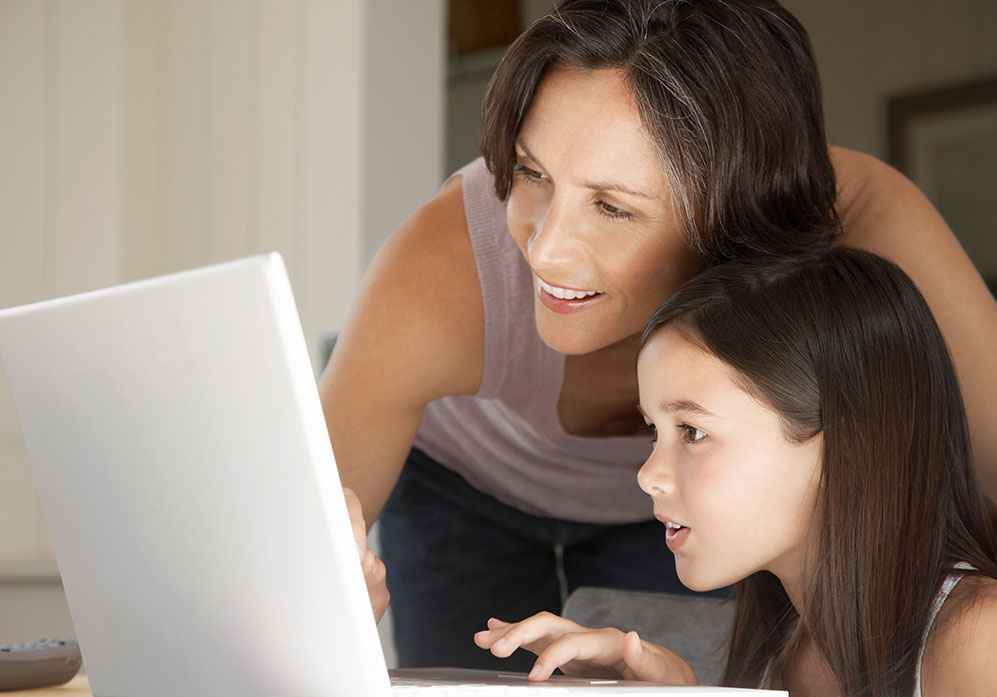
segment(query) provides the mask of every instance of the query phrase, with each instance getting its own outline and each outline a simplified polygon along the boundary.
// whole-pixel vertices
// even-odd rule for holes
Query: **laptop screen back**
[[[94,695],[217,696],[388,694],[388,680],[309,360],[283,262],[273,254],[0,312],[0,346]]]

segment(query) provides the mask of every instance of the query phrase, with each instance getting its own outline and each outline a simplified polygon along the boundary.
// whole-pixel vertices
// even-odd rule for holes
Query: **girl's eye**
[[[656,427],[652,424],[648,424],[642,429],[641,429],[643,433],[648,434],[651,440],[651,443],[654,444],[657,442],[657,434]]]
[[[613,219],[622,220],[628,220],[632,218],[633,214],[629,212],[600,201],[597,204],[600,214]]]
[[[524,180],[530,182],[538,182],[545,179],[544,175],[521,164],[517,164],[514,171]]]
[[[684,432],[682,435],[683,440],[687,443],[692,443],[700,441],[708,435],[705,432],[693,426],[686,424],[682,424],[677,427]]]

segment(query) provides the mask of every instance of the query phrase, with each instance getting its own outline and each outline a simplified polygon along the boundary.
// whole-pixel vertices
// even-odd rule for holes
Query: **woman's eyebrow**
[[[541,162],[535,157],[527,146],[523,142],[520,138],[515,138],[514,144],[524,151],[528,158],[532,160],[538,164]]]
[[[582,181],[582,187],[595,191],[615,191],[637,197],[649,199],[657,198],[651,195],[619,183],[603,181]]]

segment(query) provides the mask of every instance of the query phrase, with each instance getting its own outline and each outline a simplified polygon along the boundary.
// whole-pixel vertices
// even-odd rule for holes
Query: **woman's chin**
[[[567,355],[578,355],[587,354],[606,347],[620,340],[623,336],[607,334],[606,327],[572,318],[546,317],[541,314],[545,309],[537,307],[536,331],[546,345],[559,353]]]
[[[551,328],[538,322],[537,327],[538,333],[545,344],[556,352],[568,355],[575,355],[588,353],[595,349],[590,337],[578,336],[574,332]]]

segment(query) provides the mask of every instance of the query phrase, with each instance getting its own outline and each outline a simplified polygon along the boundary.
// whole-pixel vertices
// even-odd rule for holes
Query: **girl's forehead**
[[[739,410],[754,413],[760,409],[776,419],[777,414],[754,393],[748,380],[735,368],[710,351],[688,331],[665,327],[649,339],[637,358],[637,375],[642,407],[646,395],[659,405],[701,400],[712,403],[720,410],[733,414]]]
[[[755,399],[743,388],[743,381],[734,369],[698,343],[687,332],[665,327],[660,330],[648,340],[638,356],[638,376],[641,401],[644,406],[645,395],[658,406],[689,401],[710,401],[717,405],[732,405]]]

